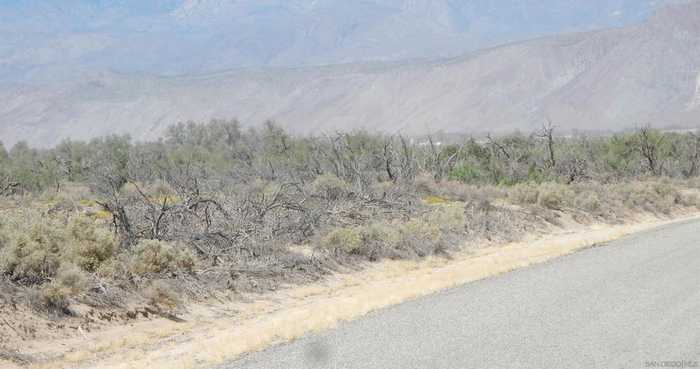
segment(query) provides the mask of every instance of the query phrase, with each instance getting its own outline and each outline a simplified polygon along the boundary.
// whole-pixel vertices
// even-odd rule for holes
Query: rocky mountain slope
[[[456,58],[425,62],[352,64],[326,67],[241,69],[215,74],[168,78],[139,75],[95,74],[88,80],[37,87],[15,86],[0,90],[0,139],[8,143],[23,139],[42,144],[52,144],[65,137],[84,138],[111,132],[129,133],[138,138],[157,136],[167,125],[177,121],[236,117],[246,124],[257,124],[272,118],[295,132],[318,132],[358,128],[406,133],[449,132],[498,132],[535,129],[547,118],[562,129],[617,130],[647,123],[662,126],[690,126],[700,124],[700,1],[667,7],[643,23],[622,28],[550,37],[488,49]]]
[[[65,1],[43,0],[2,0],[0,4],[0,81],[43,81],[79,77],[82,73],[109,70],[167,75],[203,73],[241,67],[318,65],[366,61],[451,57],[489,46],[563,32],[582,31],[623,25],[642,20],[660,4],[679,0],[498,0],[366,0],[358,1],[336,0],[77,0]]]

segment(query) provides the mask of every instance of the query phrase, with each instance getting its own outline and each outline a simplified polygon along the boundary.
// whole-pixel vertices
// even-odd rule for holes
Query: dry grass
[[[471,254],[484,247],[522,241],[531,236],[582,228],[583,224],[618,224],[637,221],[640,214],[658,219],[700,209],[698,184],[686,181],[652,180],[635,183],[602,183],[585,182],[567,186],[554,183],[497,187],[476,187],[454,182],[439,183],[419,178],[416,202],[402,212],[384,215],[379,207],[354,208],[360,203],[333,178],[327,178],[308,187],[320,198],[333,199],[330,220],[317,230],[317,235],[300,244],[259,244],[252,250],[257,256],[236,259],[235,264],[213,265],[197,256],[187,245],[164,241],[143,240],[129,249],[120,249],[105,226],[86,215],[90,210],[85,208],[65,213],[51,213],[35,210],[6,209],[0,234],[0,271],[14,283],[32,281],[29,296],[37,311],[81,315],[80,305],[86,303],[118,310],[131,306],[148,306],[162,313],[182,312],[226,290],[244,294],[253,291],[275,294],[281,286],[310,284],[327,294],[315,281],[324,273],[326,282],[341,278],[337,272],[349,267],[363,275],[376,267],[401,266],[410,270],[422,268],[423,263],[445,268],[446,256],[462,255],[467,241]],[[242,344],[233,351],[223,354],[222,358],[282,340],[292,339],[317,326],[322,329],[332,325],[324,320],[317,322],[304,310],[292,314],[292,321],[280,315],[276,332],[272,326],[255,327],[268,330],[255,342],[241,330],[240,337],[231,337],[222,332],[222,343],[229,339]],[[364,302],[358,307],[350,300],[342,306],[317,307],[326,312],[331,322],[345,319],[388,304],[441,288],[409,283],[416,288],[391,298],[371,295],[362,298],[377,299],[377,304]],[[375,188],[386,202],[400,199],[402,189],[394,184],[386,183]],[[369,282],[354,278],[354,284],[342,288],[357,288],[357,294],[373,285]],[[131,343],[119,341],[104,348],[104,352],[118,351]],[[258,184],[262,192],[275,193],[270,184]],[[70,355],[75,362],[84,362],[85,356],[76,352]],[[298,326],[296,320],[304,318],[311,324]],[[447,278],[455,283],[466,280],[458,276]],[[537,261],[540,254],[527,254],[526,258]],[[403,268],[396,278],[410,276]],[[477,266],[487,276],[491,269]],[[257,312],[267,315],[277,308]],[[450,283],[432,281],[439,287]],[[206,348],[202,355],[215,355]],[[243,304],[237,308],[250,309],[249,305]],[[335,214],[351,214],[346,219]],[[329,304],[344,304],[333,299]],[[523,261],[510,265],[516,268]]]
[[[593,244],[604,242],[666,223],[650,216],[632,225],[599,225],[585,227],[568,219],[564,227],[546,236],[533,237],[521,242],[454,254],[451,260],[439,257],[432,257],[411,261],[387,261],[370,266],[362,271],[337,275],[321,282],[269,294],[249,304],[229,303],[207,307],[201,306],[184,317],[189,321],[180,325],[166,321],[152,322],[134,326],[129,331],[130,339],[102,337],[98,348],[73,351],[62,360],[31,367],[39,369],[100,367],[106,369],[147,368],[168,368],[172,369],[210,367],[232,359],[243,353],[260,350],[272,344],[296,339],[308,333],[332,328],[339,322],[356,318],[374,310],[436,292],[448,288],[554,258]],[[236,308],[237,314],[232,317],[220,312]],[[155,336],[148,332],[161,332]]]

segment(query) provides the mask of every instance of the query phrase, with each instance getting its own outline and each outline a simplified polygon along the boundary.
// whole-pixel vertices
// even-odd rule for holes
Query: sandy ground
[[[465,245],[464,251],[447,258],[433,257],[418,261],[388,261],[368,265],[362,270],[337,274],[323,281],[299,287],[292,287],[272,293],[228,301],[223,299],[190,307],[180,323],[164,319],[137,322],[96,332],[84,332],[76,338],[28,342],[24,343],[21,352],[32,357],[53,358],[23,368],[99,368],[103,369],[152,368],[206,368],[231,360],[245,353],[260,350],[271,345],[292,340],[307,334],[332,328],[340,322],[357,318],[369,312],[466,283],[504,273],[514,269],[545,261],[637,232],[673,222],[700,218],[700,214],[679,214],[670,221],[647,216],[625,225],[582,225],[564,217],[562,227],[552,228],[543,234],[533,235],[518,243]],[[17,364],[0,360],[0,368],[19,368]]]

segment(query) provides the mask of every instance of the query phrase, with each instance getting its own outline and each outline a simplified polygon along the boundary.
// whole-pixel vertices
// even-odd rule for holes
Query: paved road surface
[[[655,364],[681,368],[681,362],[662,362],[686,360],[685,367],[700,367],[700,222],[695,221],[670,226],[638,234],[602,247],[589,249],[543,264],[523,269],[498,277],[473,283],[425,298],[383,310],[318,336],[312,336],[250,355],[220,368],[273,369],[315,368],[360,369],[383,368],[411,369],[456,368],[534,368],[538,369],[647,368]]]

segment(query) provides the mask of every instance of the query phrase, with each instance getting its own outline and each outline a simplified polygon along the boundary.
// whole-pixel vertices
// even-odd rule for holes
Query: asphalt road
[[[555,369],[686,367],[700,367],[700,222],[694,221],[669,226],[631,236],[600,247],[588,249],[556,260],[464,286],[377,312],[328,332],[252,354],[220,368],[272,369],[317,368],[369,369],[374,368],[420,369],[449,368],[518,368]]]

